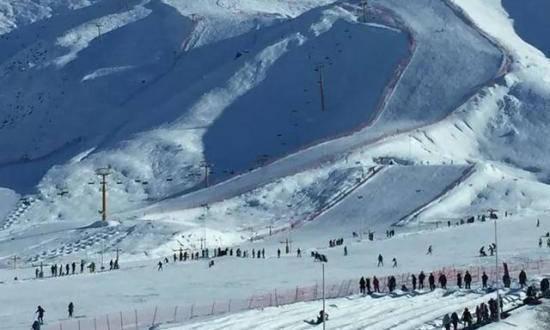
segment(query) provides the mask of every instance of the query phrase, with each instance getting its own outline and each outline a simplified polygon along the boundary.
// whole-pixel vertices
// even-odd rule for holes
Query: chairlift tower
[[[102,215],[102,221],[106,221],[107,217],[107,199],[106,194],[107,186],[106,177],[112,173],[111,169],[109,168],[100,168],[96,170],[96,174],[100,176],[101,178],[101,183],[100,181],[102,192],[102,209],[100,212]]]

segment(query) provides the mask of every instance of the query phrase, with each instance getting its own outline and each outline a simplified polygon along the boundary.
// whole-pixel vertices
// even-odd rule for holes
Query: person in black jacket
[[[464,274],[465,289],[471,289],[471,283],[472,279],[470,274],[469,271],[466,271],[465,276]]]
[[[526,286],[527,277],[525,272],[526,271],[522,270],[519,275],[519,283],[522,289],[525,285]]]
[[[484,289],[487,288],[487,284],[488,278],[487,274],[484,272],[483,271],[482,278],[482,285]]]
[[[457,276],[457,285],[461,290],[462,286],[462,277],[461,273],[458,273]]]
[[[435,288],[435,278],[433,274],[434,273],[430,273],[428,280],[430,289],[432,292]]]
[[[455,312],[453,312],[451,316],[451,322],[453,326],[453,330],[457,330],[459,319],[458,314]]]
[[[465,324],[467,328],[471,327],[472,323],[472,316],[470,312],[466,306],[462,315],[462,320]]]
[[[412,273],[411,278],[412,282],[413,290],[416,290],[417,280],[415,275],[413,274]]]
[[[365,281],[364,277],[361,277],[360,281],[359,282],[360,292],[361,294],[365,294]]]
[[[418,277],[419,283],[419,289],[424,289],[424,285],[425,275],[423,272],[424,271],[421,271]]]
[[[438,279],[438,281],[440,284],[442,289],[446,289],[446,285],[447,281],[446,276],[444,273],[441,273]]]

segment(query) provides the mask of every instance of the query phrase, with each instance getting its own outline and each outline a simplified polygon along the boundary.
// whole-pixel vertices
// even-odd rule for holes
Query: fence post
[[[298,286],[296,287],[295,296],[295,302],[299,301],[298,300]]]
[[[228,313],[232,312],[231,311],[231,299],[229,299],[228,306]]]
[[[96,318],[94,318],[94,330],[97,330],[97,325]]]
[[[212,305],[211,314],[212,315],[214,315],[215,301],[214,301]]]
[[[277,293],[277,290],[275,289],[274,293],[275,297],[275,301],[277,308],[279,305]]]
[[[135,329],[138,330],[138,316],[137,309],[134,310],[135,316]]]
[[[270,292],[269,304],[270,308],[272,305],[272,295]]]
[[[108,330],[110,330],[110,326],[109,317],[107,313],[106,316],[107,326]]]
[[[174,312],[174,324],[177,320],[177,316],[178,306],[176,306]]]
[[[151,326],[154,327],[156,319],[157,312],[158,310],[158,306],[156,306],[155,309],[153,319]]]
[[[248,310],[249,309],[251,309],[253,298],[253,296],[251,296],[249,300]]]
[[[190,309],[190,314],[189,318],[190,320],[193,316],[194,305],[193,303]]]
[[[79,319],[78,322],[78,330],[81,330],[81,323]]]
[[[59,329],[62,330],[62,324],[60,322],[59,327]]]
[[[120,314],[120,318],[121,330],[125,329],[124,328],[123,321],[123,316],[121,311],[119,312]]]

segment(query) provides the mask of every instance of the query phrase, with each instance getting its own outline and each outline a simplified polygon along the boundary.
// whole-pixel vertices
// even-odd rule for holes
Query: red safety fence
[[[161,324],[176,324],[187,322],[195,318],[212,316],[254,309],[260,309],[302,302],[314,301],[322,298],[323,292],[321,285],[317,284],[312,286],[281,290],[274,290],[270,292],[252,296],[246,299],[233,299],[218,301],[214,301],[210,304],[189,304],[174,306],[159,306],[120,312],[115,312],[93,318],[68,320],[54,325],[45,326],[45,330],[111,330],[144,329]],[[480,283],[483,272],[487,274],[492,284],[496,280],[496,266],[471,266],[464,268],[445,267],[431,272],[437,279],[440,274],[445,273],[449,287],[455,286],[457,273],[464,275],[467,270],[472,275],[472,283]],[[520,271],[525,270],[529,276],[550,273],[550,260],[543,259],[533,260],[526,259],[525,261],[517,261],[508,264],[509,273],[513,281],[517,278]],[[329,299],[340,298],[359,293],[359,278],[333,283],[325,284],[325,297]],[[411,273],[402,274],[392,274],[396,279],[396,287],[399,288],[403,285],[412,288]],[[387,292],[388,276],[379,278],[381,292]],[[502,263],[499,267],[499,279],[504,273]],[[428,277],[430,272],[425,272]]]

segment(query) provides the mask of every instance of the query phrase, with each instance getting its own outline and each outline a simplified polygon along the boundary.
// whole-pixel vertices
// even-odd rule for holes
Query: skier
[[[373,276],[373,284],[374,292],[380,293],[379,286],[379,280],[375,277],[377,276]]]
[[[35,278],[39,278],[39,270],[37,267],[35,270]]]
[[[431,244],[428,248],[427,256],[428,255],[432,255],[432,246]]]
[[[381,254],[379,254],[378,259],[378,267],[383,266],[383,258]]]
[[[461,273],[458,273],[457,276],[457,285],[461,290],[462,286],[462,277]]]
[[[466,271],[464,278],[465,285],[465,289],[471,289],[471,287],[470,287],[472,279],[470,274],[469,271]]]
[[[347,256],[348,255],[347,246],[344,246],[344,256]]]
[[[451,321],[453,326],[453,330],[457,330],[457,328],[459,320],[458,314],[455,312],[453,312],[451,316]]]
[[[412,273],[411,277],[413,289],[413,291],[416,290],[417,280],[415,275],[413,274]]]
[[[281,255],[281,251],[279,248],[277,251],[277,256],[279,259]]]
[[[73,317],[74,307],[74,306],[73,302],[70,302],[68,306],[68,314],[69,316],[67,317],[71,318]]]
[[[114,263],[112,259],[111,259],[109,263],[109,268],[110,266],[109,270],[113,270],[113,267]]]
[[[470,312],[466,306],[462,315],[462,321],[466,324],[466,328],[470,328],[472,324],[472,316]]]
[[[38,311],[34,312],[38,314],[38,318],[37,319],[40,323],[41,324],[45,323],[43,321],[43,319],[45,311],[40,305],[37,308],[37,310]]]
[[[526,271],[522,270],[519,275],[519,283],[522,289],[525,285],[526,286],[527,277],[525,272]]]
[[[158,269],[156,270],[161,271],[163,270],[163,265],[162,261],[159,261],[158,264]]]
[[[540,249],[542,246],[542,242],[543,244],[542,239],[543,238],[539,238],[539,243],[538,244]]]
[[[433,274],[434,273],[430,273],[429,278],[428,278],[430,290],[433,291],[435,288],[435,278]]]
[[[396,268],[397,266],[397,261],[395,257],[392,259],[393,264],[393,268]]]
[[[479,307],[482,305],[478,305],[475,310],[476,320],[476,324],[480,324],[482,321],[483,316],[482,313],[482,309]]]
[[[35,320],[32,325],[32,330],[40,330],[40,325],[39,321]]]
[[[483,271],[482,278],[482,285],[484,289],[487,288],[487,284],[488,278],[487,274],[484,272]]]
[[[421,271],[418,277],[419,283],[419,289],[424,289],[424,285],[425,275],[423,272],[424,271]]]
[[[257,258],[259,259],[261,256],[261,250],[257,250]]]
[[[550,249],[550,238],[548,238],[547,241],[547,247],[549,247]]]
[[[173,255],[173,262],[175,263],[177,260],[177,255],[175,252]]]
[[[84,260],[81,260],[80,265],[80,273],[83,273],[84,272],[84,268],[85,264]]]
[[[444,327],[446,330],[450,330],[451,325],[451,321],[449,316],[450,315],[446,314],[445,315],[443,318],[442,323]]]
[[[540,225],[540,219],[537,219],[537,223],[536,227],[539,227]]]
[[[301,251],[299,247],[297,250],[297,257],[301,257]]]
[[[71,267],[72,274],[74,275],[76,270],[76,263],[74,262],[72,262]]]
[[[365,281],[364,277],[361,277],[360,282],[359,280],[360,292],[361,294],[365,294]]]
[[[265,250],[266,249],[262,248],[261,253],[263,259],[265,259]]]
[[[446,285],[447,281],[446,276],[444,273],[441,273],[438,279],[438,281],[440,284],[442,289],[446,289]]]

